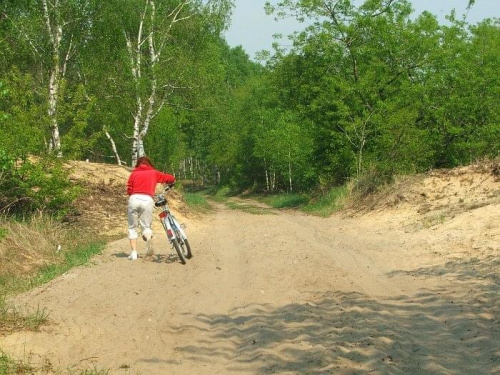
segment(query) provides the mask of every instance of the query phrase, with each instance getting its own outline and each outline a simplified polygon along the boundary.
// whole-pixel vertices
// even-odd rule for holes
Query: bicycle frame
[[[170,211],[168,204],[169,203],[165,203],[165,204],[161,206],[162,210],[159,215],[160,219],[170,241],[177,238],[175,232],[176,227],[182,237],[178,240],[184,241],[187,237],[183,229],[183,225],[179,224],[174,215]]]
[[[161,212],[158,214],[163,227],[167,235],[168,240],[170,244],[176,251],[182,263],[185,264],[186,260],[192,258],[191,248],[184,229],[185,225],[179,223],[175,217],[171,212],[168,202],[164,193],[171,189],[172,185],[167,185],[163,191],[164,192],[154,195],[155,207],[161,208]]]

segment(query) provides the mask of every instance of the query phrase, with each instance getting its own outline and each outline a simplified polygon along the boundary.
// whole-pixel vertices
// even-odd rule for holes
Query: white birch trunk
[[[142,15],[136,39],[135,46],[128,36],[125,30],[124,32],[126,40],[127,50],[129,54],[132,78],[133,78],[136,89],[136,107],[134,116],[134,120],[132,142],[132,147],[131,162],[132,166],[135,166],[139,156],[140,140],[140,130],[143,107],[139,90],[141,74],[141,42],[144,22],[145,12]]]
[[[270,175],[271,185],[271,192],[274,192],[275,190],[276,173],[272,165],[271,166],[271,171]]]
[[[266,180],[266,191],[269,192],[270,192],[270,188],[269,175],[267,165],[266,159],[264,159],[265,178]]]
[[[104,130],[105,134],[109,140],[111,144],[112,149],[116,159],[118,165],[122,165],[123,162],[122,161],[119,155],[117,150],[116,145],[113,139],[109,133],[106,128],[102,129]]]
[[[184,159],[182,159],[179,164],[179,174],[181,178],[186,178],[186,160]]]
[[[175,23],[185,20],[192,16],[181,16],[182,10],[193,0],[183,0],[178,3],[169,14],[163,14],[157,20],[155,0],[145,0],[145,6],[140,16],[141,18],[136,37],[132,39],[124,30],[131,67],[131,71],[136,89],[136,107],[134,115],[134,123],[132,141],[132,161],[134,165],[138,157],[143,156],[146,152],[143,141],[147,134],[152,121],[162,108],[166,101],[166,97],[160,98],[158,92],[159,83],[156,71],[158,66],[161,62],[162,50],[168,40],[169,33]],[[167,26],[161,35],[156,27],[158,22],[168,22]],[[144,93],[141,89],[144,85],[145,77],[149,86],[148,92]],[[148,14],[150,19],[148,24],[144,23]],[[143,66],[147,66],[147,72],[142,70]],[[143,51],[147,48],[147,56]]]
[[[60,46],[63,33],[62,28],[59,24],[52,25],[47,0],[42,0],[45,21],[48,34],[52,49],[52,64],[49,82],[48,115],[50,123],[51,137],[49,148],[49,151],[52,151],[56,153],[57,157],[62,157],[62,151],[57,116],[57,111],[58,95],[62,77],[60,63]],[[59,1],[57,0],[53,5],[58,11]],[[66,57],[69,58],[69,49]]]

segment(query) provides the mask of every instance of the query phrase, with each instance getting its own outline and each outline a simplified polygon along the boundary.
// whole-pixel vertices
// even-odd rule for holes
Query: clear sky
[[[229,45],[233,47],[241,45],[250,57],[254,58],[256,52],[265,49],[269,51],[274,40],[272,36],[277,33],[283,34],[284,38],[279,43],[283,45],[291,44],[285,37],[295,31],[301,30],[303,26],[293,19],[274,21],[273,16],[268,16],[265,14],[264,7],[266,0],[235,0],[236,7],[233,12],[231,28],[226,32],[226,39]],[[454,8],[459,16],[465,13],[468,2],[468,0],[412,0],[413,6],[415,10],[415,14],[419,14],[426,10],[437,16],[442,22],[446,22],[444,17]],[[471,24],[475,24],[486,18],[493,17],[500,18],[500,0],[476,0],[476,3],[468,13],[466,20]],[[271,4],[276,4],[278,0],[270,0]]]

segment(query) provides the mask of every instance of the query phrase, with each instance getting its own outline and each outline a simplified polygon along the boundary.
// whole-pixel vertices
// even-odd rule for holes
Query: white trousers
[[[138,239],[138,227],[140,227],[142,235],[147,237],[152,235],[152,224],[154,204],[153,198],[151,196],[144,194],[133,194],[129,197],[127,214],[128,222],[128,239]]]

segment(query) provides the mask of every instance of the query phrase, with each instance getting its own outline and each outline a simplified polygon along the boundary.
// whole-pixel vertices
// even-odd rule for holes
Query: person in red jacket
[[[130,175],[127,182],[127,194],[129,195],[127,216],[128,220],[128,237],[130,242],[131,252],[128,258],[131,260],[137,260],[137,249],[138,227],[140,227],[143,240],[146,241],[147,256],[153,253],[151,240],[153,232],[151,228],[152,224],[154,204],[153,196],[154,196],[157,183],[173,184],[175,181],[175,177],[169,174],[163,173],[155,169],[147,156],[142,156],[137,161],[136,166]]]

